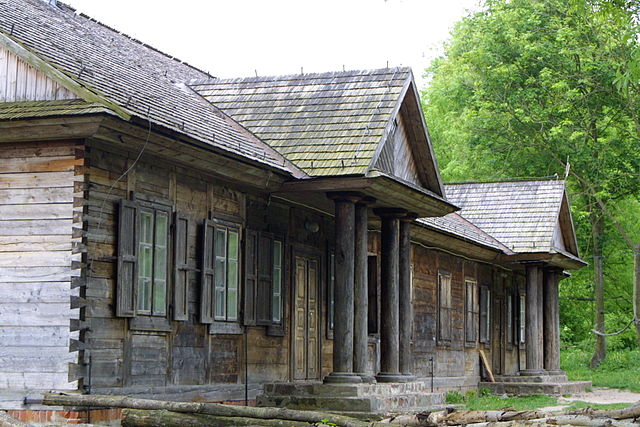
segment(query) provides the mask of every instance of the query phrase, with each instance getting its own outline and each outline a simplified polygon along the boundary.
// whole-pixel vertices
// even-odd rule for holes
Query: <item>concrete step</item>
[[[284,396],[292,395],[301,396],[310,396],[356,397],[377,396],[384,396],[417,393],[430,393],[431,387],[430,383],[422,381],[416,381],[407,383],[341,384],[307,383],[275,383],[265,384],[263,388],[265,395]]]
[[[574,394],[584,392],[592,387],[591,381],[568,381],[566,382],[481,382],[478,388],[486,388],[497,394],[520,395],[533,395],[537,394],[556,395]]]
[[[496,377],[496,382],[506,382],[529,383],[563,383],[568,382],[568,377],[563,374],[558,375],[537,375],[533,376],[517,375],[505,375]]]
[[[410,411],[421,411],[441,407],[445,401],[445,393],[412,393],[386,396],[352,397],[319,396],[271,395],[258,395],[256,402],[258,406],[266,407],[283,407],[301,410],[317,410],[330,411],[376,413]]]

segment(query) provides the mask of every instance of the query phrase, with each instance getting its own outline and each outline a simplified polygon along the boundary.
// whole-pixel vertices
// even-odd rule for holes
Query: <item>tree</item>
[[[634,67],[632,58],[638,50],[632,8],[616,0],[598,2],[585,0],[487,0],[482,11],[470,15],[458,23],[446,48],[444,57],[436,60],[428,71],[431,82],[423,94],[425,111],[445,179],[457,179],[466,174],[472,178],[563,175],[568,171],[578,217],[588,222],[591,236],[581,235],[583,244],[589,240],[593,259],[596,308],[595,325],[599,331],[605,331],[603,246],[607,222],[616,221],[609,208],[613,202],[639,193],[640,123],[637,119],[640,94],[633,72],[625,74],[625,67]],[[604,336],[598,336],[592,366],[598,365],[607,353]]]

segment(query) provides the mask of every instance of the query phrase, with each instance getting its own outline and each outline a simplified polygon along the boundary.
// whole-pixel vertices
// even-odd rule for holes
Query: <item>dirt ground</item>
[[[591,392],[581,393],[572,395],[569,397],[562,397],[558,399],[558,406],[542,408],[540,409],[547,411],[559,411],[563,409],[574,401],[582,401],[597,404],[624,403],[634,403],[640,401],[640,393],[623,390],[598,387],[593,387]]]

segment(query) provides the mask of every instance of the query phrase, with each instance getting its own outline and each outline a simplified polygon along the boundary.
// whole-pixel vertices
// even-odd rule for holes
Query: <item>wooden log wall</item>
[[[209,211],[235,217],[253,229],[287,234],[289,225],[289,208],[258,194],[245,194],[222,182],[197,170],[181,168],[145,153],[126,176],[118,179],[133,163],[137,153],[126,153],[98,141],[89,141],[86,177],[88,190],[84,213],[85,242],[88,254],[86,274],[83,279],[87,301],[84,340],[84,363],[89,364],[84,383],[94,393],[122,393],[123,387],[128,392],[143,396],[169,396],[174,393],[185,398],[213,400],[240,400],[244,398],[245,344],[251,394],[255,395],[258,383],[289,379],[289,354],[288,303],[284,305],[284,336],[267,336],[265,326],[247,326],[247,339],[241,334],[210,334],[208,326],[199,322],[200,280],[200,228]],[[170,321],[170,331],[137,330],[128,319],[114,317],[117,259],[117,204],[131,192],[172,201],[173,210],[186,215],[189,220],[187,265],[190,269],[188,292],[189,315],[187,321]],[[291,275],[285,270],[284,292],[290,288],[286,279]]]
[[[77,362],[78,355],[73,344],[78,336],[78,332],[70,332],[70,320],[79,318],[79,312],[72,300],[77,301],[78,289],[72,289],[72,278],[79,274],[81,251],[78,239],[73,237],[77,232],[79,213],[73,202],[82,196],[83,149],[81,145],[69,141],[33,143],[0,144],[0,344],[0,389],[48,389],[69,390],[77,387],[77,383],[68,377],[69,364]],[[16,402],[16,396],[11,396],[1,403],[4,408],[18,408],[20,403]]]

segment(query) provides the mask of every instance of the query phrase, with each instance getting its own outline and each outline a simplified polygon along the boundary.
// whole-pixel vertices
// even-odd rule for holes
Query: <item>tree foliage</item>
[[[636,1],[611,0],[486,0],[482,10],[463,19],[457,24],[446,47],[445,56],[436,60],[427,71],[431,85],[422,93],[425,113],[445,180],[486,179],[517,177],[564,176],[568,173],[580,243],[585,256],[594,262],[596,277],[587,278],[582,271],[570,283],[582,288],[604,286],[597,273],[610,242],[624,236],[627,249],[640,250],[640,241],[625,227],[618,211],[622,206],[637,216],[640,206],[623,202],[640,194],[640,58],[638,46],[638,6]],[[614,271],[612,266],[604,274],[604,281]]]

